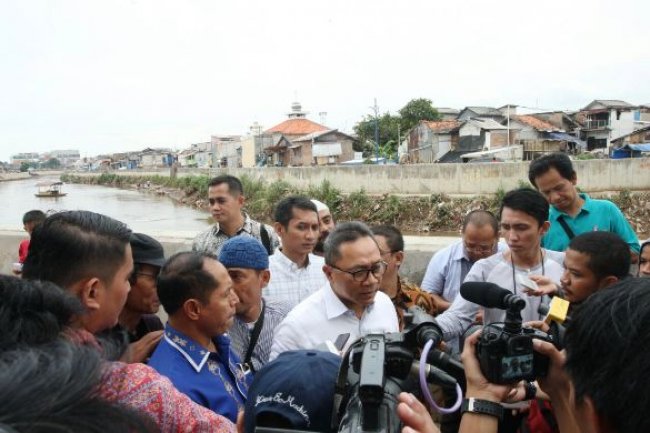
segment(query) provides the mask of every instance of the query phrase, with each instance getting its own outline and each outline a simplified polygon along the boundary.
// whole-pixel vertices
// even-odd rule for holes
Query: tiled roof
[[[287,135],[306,135],[314,132],[330,130],[329,128],[305,118],[291,118],[265,131],[265,133],[281,133]]]
[[[433,131],[440,133],[446,132],[450,132],[458,128],[462,125],[463,121],[453,120],[444,120],[442,121],[422,121],[423,124],[427,125],[427,127]]]
[[[529,126],[539,131],[558,131],[558,128],[552,124],[543,120],[537,118],[531,115],[516,115],[511,118],[519,122]]]

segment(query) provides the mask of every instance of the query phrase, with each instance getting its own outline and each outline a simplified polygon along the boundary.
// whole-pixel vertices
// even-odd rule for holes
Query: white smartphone
[[[535,292],[539,292],[539,288],[536,282],[525,276],[517,273],[516,278],[517,283]]]

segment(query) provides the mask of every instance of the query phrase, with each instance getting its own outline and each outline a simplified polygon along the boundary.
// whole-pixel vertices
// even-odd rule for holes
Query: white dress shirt
[[[371,333],[399,332],[398,321],[394,306],[389,297],[382,292],[378,291],[375,296],[373,303],[365,309],[360,320],[353,311],[344,305],[335,293],[328,282],[318,291],[296,306],[276,328],[270,356],[271,360],[277,357],[280,353],[291,350],[304,349],[312,349],[328,340],[334,342],[339,335],[349,333],[350,337],[345,347],[346,348],[362,336]]]
[[[306,267],[300,267],[286,256],[279,248],[269,259],[270,280],[263,292],[264,298],[275,301],[281,301],[289,304],[292,308],[320,289],[324,285],[328,282],[327,278],[322,269],[324,264],[324,258],[309,253]]]

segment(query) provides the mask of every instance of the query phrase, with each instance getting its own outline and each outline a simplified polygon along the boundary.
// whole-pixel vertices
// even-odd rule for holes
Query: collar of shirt
[[[329,320],[339,317],[347,313],[354,314],[354,312],[345,305],[336,294],[331,286],[329,282],[321,289],[323,293],[323,299],[325,307],[327,318]],[[364,314],[372,310],[373,303],[364,309]]]
[[[283,268],[289,269],[291,271],[297,271],[302,269],[307,270],[312,265],[313,261],[313,254],[309,253],[307,256],[307,262],[304,267],[300,267],[294,262],[287,257],[282,250],[280,246],[276,251],[274,255],[277,255],[277,261],[281,264]]]
[[[167,343],[181,354],[197,372],[201,372],[209,357],[210,352],[205,348],[189,337],[167,324],[165,328],[164,338]],[[228,337],[221,335],[212,339],[217,349],[216,355],[221,359],[225,353],[226,364],[227,366],[227,356],[229,349],[229,342]]]
[[[578,215],[583,212],[588,213],[592,212],[592,201],[588,194],[584,193],[579,193],[579,195],[584,201],[583,205],[578,213]],[[551,216],[554,220],[558,220],[560,216],[565,216],[570,218],[574,218],[576,217],[571,217],[566,213],[559,210],[553,206],[551,206],[551,211],[552,215]]]
[[[461,239],[452,252],[452,260],[457,261],[462,261],[463,259],[469,262],[471,262],[466,252],[463,239]]]
[[[242,212],[242,213],[244,217],[244,222],[242,226],[242,227],[237,230],[235,235],[241,234],[242,231],[247,232],[247,233],[252,235],[252,221],[250,217],[246,212]],[[214,227],[214,235],[218,235],[223,232],[221,232],[219,223],[216,223]],[[222,234],[226,235],[225,233]]]

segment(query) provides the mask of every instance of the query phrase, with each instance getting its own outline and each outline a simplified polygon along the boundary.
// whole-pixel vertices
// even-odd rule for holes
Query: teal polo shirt
[[[554,206],[550,206],[549,220],[551,224],[549,230],[542,240],[542,247],[556,251],[565,251],[570,241],[569,237],[558,220],[561,216],[576,236],[589,231],[606,231],[616,233],[629,245],[631,250],[638,254],[640,250],[638,237],[623,214],[615,204],[608,200],[591,199],[587,194],[579,194],[585,201],[579,213],[574,217],[558,210]]]

